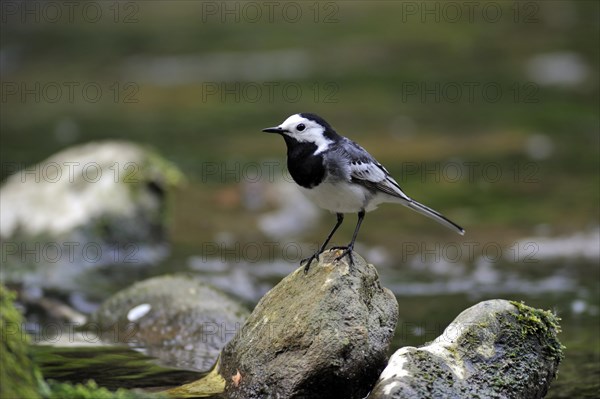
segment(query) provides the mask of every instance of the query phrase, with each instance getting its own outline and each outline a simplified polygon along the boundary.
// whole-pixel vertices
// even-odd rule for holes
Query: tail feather
[[[416,201],[413,200],[409,201],[403,201],[402,203],[406,206],[418,212],[423,215],[428,217],[436,221],[457,232],[462,235],[464,235],[465,231],[464,229],[447,218],[438,212]]]

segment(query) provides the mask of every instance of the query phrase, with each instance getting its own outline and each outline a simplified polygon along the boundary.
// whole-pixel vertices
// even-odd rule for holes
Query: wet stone
[[[112,343],[125,343],[144,349],[148,355],[158,358],[162,364],[191,370],[208,371],[214,364],[222,347],[230,340],[241,327],[249,312],[245,307],[221,291],[197,279],[183,275],[175,275],[152,278],[135,284],[109,298],[91,317],[90,329],[102,329],[102,341]]]
[[[543,398],[547,392],[551,381],[555,378],[562,355],[562,346],[556,336],[560,330],[555,316],[549,312],[531,308],[522,304],[501,300],[488,300],[480,303],[462,312],[446,329],[443,334],[430,344],[418,348],[406,347],[399,349],[391,358],[370,395],[369,399],[432,398],[504,398],[508,399]]]
[[[398,316],[398,305],[394,295],[380,284],[378,275],[374,267],[355,254],[353,267],[349,267],[347,257],[335,262],[336,250],[322,254],[318,263],[314,262],[307,275],[301,267],[285,278],[262,298],[239,333],[226,345],[221,354],[218,372],[225,381],[225,395],[229,398],[346,398],[362,398],[368,393],[386,363],[386,356],[395,328]]]

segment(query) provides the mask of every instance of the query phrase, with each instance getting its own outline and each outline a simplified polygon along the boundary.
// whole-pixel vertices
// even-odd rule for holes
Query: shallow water
[[[562,332],[559,336],[566,349],[557,380],[552,385],[548,397],[583,397],[597,393],[600,370],[600,310],[599,306],[600,286],[600,268],[595,256],[574,257],[572,252],[560,253],[558,240],[553,247],[553,255],[543,258],[488,255],[461,260],[443,253],[418,254],[409,258],[404,254],[385,253],[381,248],[368,248],[361,245],[360,253],[368,254],[382,263],[378,268],[382,284],[393,291],[400,305],[400,316],[390,353],[403,346],[418,346],[435,339],[460,312],[480,301],[495,298],[522,301],[531,306],[554,310],[561,318]],[[126,347],[114,348],[107,352],[101,348],[67,348],[37,347],[36,356],[43,363],[44,376],[61,380],[80,381],[93,378],[109,387],[140,387],[151,388],[171,386],[186,382],[201,375],[192,371],[177,371],[169,368],[169,361],[151,361],[139,352]],[[160,274],[182,272],[192,273],[234,295],[251,307],[278,281],[297,267],[298,263],[290,259],[244,260],[243,255],[229,255],[231,259],[211,258],[201,254],[191,254],[184,248],[175,247],[171,256],[164,262],[154,266],[139,267],[118,273],[102,272],[105,277],[110,276],[103,286],[115,290],[141,279]],[[596,230],[573,236],[585,240],[596,234]],[[575,238],[567,237],[561,242],[572,242]],[[116,372],[106,372],[118,364]],[[405,263],[393,261],[405,257]],[[160,364],[164,369],[153,364]]]

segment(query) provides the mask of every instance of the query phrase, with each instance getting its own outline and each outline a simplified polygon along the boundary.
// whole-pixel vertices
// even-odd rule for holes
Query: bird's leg
[[[336,213],[337,221],[335,225],[324,242],[321,246],[319,250],[309,257],[301,260],[301,264],[306,261],[307,262],[304,268],[305,275],[307,273],[312,262],[315,259],[324,251],[327,245],[336,231],[342,223],[344,218],[343,213]]]
[[[360,227],[365,216],[365,211],[361,210],[358,214],[358,218],[354,233],[351,241],[347,247],[341,247],[337,249],[345,249],[342,254],[335,258],[336,262],[337,261],[341,260],[344,256],[348,255],[350,259],[350,266],[354,265],[353,264],[352,254],[354,246]]]

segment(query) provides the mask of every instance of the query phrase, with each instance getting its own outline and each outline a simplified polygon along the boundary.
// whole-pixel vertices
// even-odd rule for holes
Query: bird
[[[316,252],[309,257],[301,260],[300,265],[305,264],[304,273],[308,272],[311,264],[324,251],[333,236],[343,222],[345,213],[356,213],[358,218],[350,243],[346,246],[334,246],[331,250],[344,250],[334,261],[339,261],[345,256],[349,256],[349,265],[353,265],[352,254],[357,236],[366,213],[376,209],[381,203],[399,203],[440,223],[462,235],[466,233],[464,229],[435,210],[415,201],[405,193],[383,165],[357,143],[337,133],[325,119],[313,113],[298,113],[290,116],[278,126],[261,129],[264,132],[282,135],[287,147],[287,169],[302,193],[320,207],[336,214],[337,221],[325,240]]]

